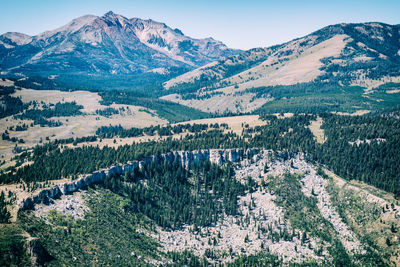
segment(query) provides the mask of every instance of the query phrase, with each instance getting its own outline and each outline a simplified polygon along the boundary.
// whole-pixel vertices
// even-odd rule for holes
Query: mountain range
[[[306,36],[275,46],[244,51],[229,48],[224,44],[211,38],[197,39],[186,36],[178,29],[172,29],[163,23],[135,18],[129,19],[111,11],[100,17],[88,15],[73,20],[65,26],[33,36],[17,33],[6,33],[0,36],[0,73],[3,78],[13,76],[17,78],[37,76],[52,80],[51,86],[60,81],[70,89],[118,89],[137,91],[208,112],[222,113],[226,112],[243,113],[287,110],[302,111],[310,106],[319,110],[344,111],[369,110],[393,105],[399,102],[398,95],[400,79],[400,26],[376,22],[362,23],[344,23],[328,26]]]
[[[102,16],[87,15],[73,20],[65,26],[33,36],[8,32],[0,37],[0,266],[373,266],[400,266],[400,26],[376,22],[335,24],[279,45],[242,51],[230,48],[215,39],[194,39],[162,23],[123,16],[109,12]]]
[[[342,94],[343,88],[351,87],[348,97],[354,99],[354,92],[357,88],[361,89],[357,96],[364,94],[364,98],[359,98],[358,106],[362,106],[363,100],[368,100],[369,93],[375,92],[377,88],[386,84],[393,90],[399,86],[393,83],[400,83],[400,25],[390,25],[382,23],[362,23],[358,24],[340,24],[328,26],[301,38],[296,39],[283,44],[265,48],[255,48],[227,58],[211,63],[181,75],[164,83],[164,88],[172,93],[164,98],[201,109],[216,112],[222,112],[226,110],[248,112],[259,108],[264,105],[276,104],[277,100],[281,100],[282,104],[288,106],[288,99],[313,93],[324,93],[325,97],[335,90],[335,102],[339,99],[337,93]],[[329,99],[326,105],[337,105]],[[299,106],[305,103],[293,103]],[[320,102],[321,98],[312,100]]]
[[[37,75],[44,76],[74,74],[105,75],[110,74],[121,75],[150,72],[162,74],[166,74],[173,68],[179,68],[181,72],[189,70],[226,56],[237,54],[239,50],[231,49],[221,42],[211,38],[201,39],[196,39],[186,36],[178,29],[172,29],[165,24],[154,21],[135,18],[129,19],[110,11],[102,16],[87,15],[80,17],[61,27],[51,31],[47,31],[35,36],[30,36],[20,33],[6,33],[0,36],[0,68],[3,75],[8,74]]]

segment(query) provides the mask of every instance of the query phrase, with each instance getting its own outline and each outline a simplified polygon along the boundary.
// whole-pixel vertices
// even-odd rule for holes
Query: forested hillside
[[[213,130],[203,133],[201,127],[191,130],[196,132],[195,135],[190,135],[180,140],[169,139],[164,141],[127,145],[116,148],[106,147],[102,149],[95,147],[85,147],[74,149],[60,149],[57,143],[39,146],[29,153],[23,156],[34,163],[17,169],[12,169],[0,176],[2,183],[17,182],[21,180],[29,183],[54,179],[91,172],[97,169],[106,167],[116,163],[122,163],[135,159],[141,159],[147,156],[163,153],[170,151],[203,149],[208,148],[246,148],[251,147],[271,149],[278,151],[297,152],[305,152],[314,161],[325,165],[345,178],[360,180],[399,195],[399,167],[396,163],[399,159],[400,126],[398,120],[377,116],[369,117],[332,115],[325,113],[321,115],[324,122],[321,126],[324,130],[327,141],[322,144],[315,143],[313,133],[306,127],[317,115],[297,115],[291,118],[278,119],[274,116],[268,115],[262,117],[268,121],[267,126],[247,129],[242,137],[232,133],[225,134],[222,130]],[[171,135],[172,131],[168,129],[166,135]],[[127,136],[122,131],[121,136]],[[76,162],[77,157],[81,160]]]
[[[184,35],[180,30],[152,20],[131,19],[109,12],[101,16],[83,16],[58,29],[33,36],[16,33],[0,34],[0,266],[400,266],[400,26],[381,23],[335,24],[283,44],[241,51],[229,48],[212,38],[196,39]]]

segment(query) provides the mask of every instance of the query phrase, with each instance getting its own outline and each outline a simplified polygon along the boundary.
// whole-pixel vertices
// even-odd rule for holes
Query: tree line
[[[223,129],[213,129],[206,132],[197,132],[192,135],[188,135],[178,140],[174,140],[170,137],[165,140],[126,145],[115,148],[86,146],[72,149],[68,148],[60,149],[57,145],[38,146],[28,156],[28,160],[33,161],[32,164],[0,174],[0,183],[7,183],[24,181],[29,183],[73,176],[80,174],[89,173],[101,168],[105,168],[117,163],[124,163],[135,159],[139,160],[151,155],[157,155],[171,151],[217,148],[248,148],[252,147],[270,149],[277,151],[298,152],[305,152],[308,160],[323,164],[345,179],[353,179],[360,180],[392,193],[399,197],[400,167],[400,121],[379,116],[341,116],[327,113],[320,114],[323,118],[323,126],[327,140],[324,144],[315,143],[313,133],[306,127],[317,115],[296,115],[291,118],[278,119],[274,116],[264,115],[260,118],[267,120],[267,125],[246,129],[243,136],[239,136],[232,132],[224,133]],[[357,139],[366,141],[358,145],[353,143]]]

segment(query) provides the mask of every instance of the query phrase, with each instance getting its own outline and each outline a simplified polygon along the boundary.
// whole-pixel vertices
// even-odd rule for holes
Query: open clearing
[[[246,115],[244,116],[237,116],[217,118],[212,118],[195,120],[172,124],[172,126],[183,124],[214,124],[216,123],[220,124],[225,123],[228,125],[228,129],[223,130],[226,132],[230,132],[231,131],[239,135],[241,135],[244,128],[246,126],[252,127],[265,125],[267,122],[260,120],[258,115]],[[66,147],[71,147],[94,146],[98,146],[101,148],[107,146],[116,148],[128,144],[144,142],[153,141],[157,141],[164,140],[170,137],[175,140],[177,140],[193,133],[184,132],[179,134],[175,134],[171,136],[160,136],[156,134],[152,136],[144,135],[146,136],[119,138],[120,137],[111,138],[104,138],[104,139],[91,142],[80,143],[75,146],[72,144],[63,145]]]
[[[179,95],[173,94],[163,97],[164,99],[206,111],[217,112],[231,111],[238,112],[250,112],[260,107],[267,102],[274,100],[271,98],[258,98],[254,99],[255,94],[249,93],[243,93],[244,90],[254,88],[265,86],[286,85],[291,85],[299,83],[304,83],[312,81],[323,73],[320,69],[323,65],[320,59],[331,57],[336,57],[340,55],[350,39],[347,35],[341,34],[306,49],[301,48],[300,43],[305,42],[307,38],[303,38],[290,43],[280,50],[292,51],[292,54],[288,56],[270,55],[268,59],[253,67],[227,78],[221,80],[215,84],[217,89],[213,91],[223,93],[223,95],[215,95],[207,99],[196,99],[182,100]],[[222,76],[217,73],[210,74],[206,67],[202,67],[175,78],[169,81],[164,84],[165,88],[169,88],[180,83],[189,83],[203,74],[214,76]],[[234,95],[238,92],[242,92],[241,94]],[[230,65],[227,61],[225,64]]]
[[[87,113],[93,113],[98,109],[102,109],[107,108],[99,103],[102,99],[98,94],[86,91],[78,91],[68,92],[56,90],[42,90],[24,89],[16,91],[13,95],[15,97],[20,97],[23,102],[37,101],[40,102],[42,101],[48,104],[54,104],[58,102],[71,102],[75,101],[78,105],[82,105],[84,108],[80,111]]]
[[[235,95],[231,93],[221,95],[215,95],[209,98],[205,99],[193,99],[183,100],[180,95],[176,94],[167,95],[160,98],[165,100],[174,102],[201,110],[205,112],[223,113],[228,111],[235,112],[250,112],[255,110],[263,105],[267,102],[272,100],[272,98],[260,98],[252,99],[256,95],[252,93],[241,95]]]
[[[303,50],[299,44],[314,37],[303,38],[289,43],[282,50],[287,50],[294,51],[292,55],[285,57],[290,60],[281,62],[279,56],[272,55],[265,61],[252,68],[248,69],[233,76],[225,79],[218,83],[222,84],[226,82],[233,86],[222,86],[224,91],[226,87],[231,91],[241,91],[253,87],[273,85],[289,85],[304,82],[312,81],[323,72],[319,69],[323,64],[320,60],[324,58],[339,56],[349,40],[349,35],[341,34],[320,43],[312,47]],[[173,79],[163,84],[167,88],[182,82],[191,82],[202,74],[208,72],[207,67],[217,64],[213,63],[184,74]],[[239,88],[234,89],[233,84],[237,84]]]
[[[102,126],[119,125],[125,128],[130,128],[134,127],[141,128],[150,126],[167,124],[167,121],[156,116],[154,111],[143,108],[138,106],[113,104],[109,107],[117,109],[123,108],[126,111],[106,117],[95,114],[95,110],[108,108],[100,104],[101,98],[97,93],[82,91],[66,92],[55,90],[42,90],[22,89],[16,91],[12,96],[20,97],[23,102],[27,103],[32,101],[43,102],[47,104],[54,104],[58,102],[70,102],[74,101],[79,105],[85,107],[81,110],[84,114],[79,116],[59,117],[50,118],[50,120],[60,121],[63,125],[56,127],[42,127],[38,125],[30,126],[24,131],[14,131],[8,130],[11,138],[15,137],[19,139],[23,139],[25,143],[17,145],[20,147],[29,148],[47,140],[75,138],[94,135],[97,129]],[[16,143],[10,141],[0,140],[0,158],[6,162],[1,168],[5,168],[10,166],[13,153],[13,149]],[[28,120],[13,119],[13,115],[5,118],[0,119],[0,133],[4,133],[10,127],[25,124],[29,125],[34,121]]]
[[[333,112],[333,114],[336,114],[346,116],[361,116],[367,114],[371,112],[370,110],[358,110],[353,113],[343,112]]]
[[[308,127],[311,131],[315,137],[316,141],[321,144],[323,144],[326,140],[325,134],[323,129],[321,128],[323,121],[321,117],[317,117],[317,120],[313,121],[311,121],[311,123]]]
[[[141,128],[155,125],[166,124],[166,121],[141,110],[141,107],[130,106],[131,114],[121,114],[113,115],[108,118],[96,115],[83,115],[71,117],[62,117],[54,118],[64,124],[58,127],[41,127],[37,125],[30,127],[25,131],[10,131],[10,137],[15,137],[19,139],[23,139],[26,143],[18,145],[21,147],[32,147],[41,142],[45,142],[46,138],[50,140],[59,139],[74,138],[94,135],[97,129],[102,126],[116,125],[120,125],[126,128],[130,128],[134,127]],[[15,142],[0,140],[0,156],[4,156],[3,160],[8,161],[12,155],[12,150],[15,146]],[[15,120],[10,117],[0,119],[0,132],[3,133],[9,127],[24,123],[30,124],[33,121],[25,120]]]
[[[322,58],[339,56],[346,44],[347,35],[338,35],[334,37],[305,50],[297,55],[295,52],[293,56],[289,56],[289,61],[280,63],[273,66],[273,63],[278,62],[278,58],[273,57],[253,68],[249,69],[230,78],[226,79],[230,84],[238,84],[239,86],[238,90],[242,90],[253,87],[277,85],[289,85],[312,81],[323,72],[319,69],[323,64],[321,61]]]
[[[213,124],[217,123],[220,124],[224,123],[228,124],[229,128],[231,128],[226,131],[232,131],[240,136],[246,123],[249,127],[261,126],[266,125],[266,121],[261,120],[258,115],[245,115],[243,116],[234,116],[217,118],[213,118],[194,120],[186,122],[178,123],[179,124]]]

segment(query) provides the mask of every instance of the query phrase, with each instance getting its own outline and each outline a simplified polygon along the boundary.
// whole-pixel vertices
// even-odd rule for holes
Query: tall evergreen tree
[[[8,223],[11,216],[9,211],[7,209],[7,203],[5,199],[5,195],[3,190],[0,194],[0,223]]]

